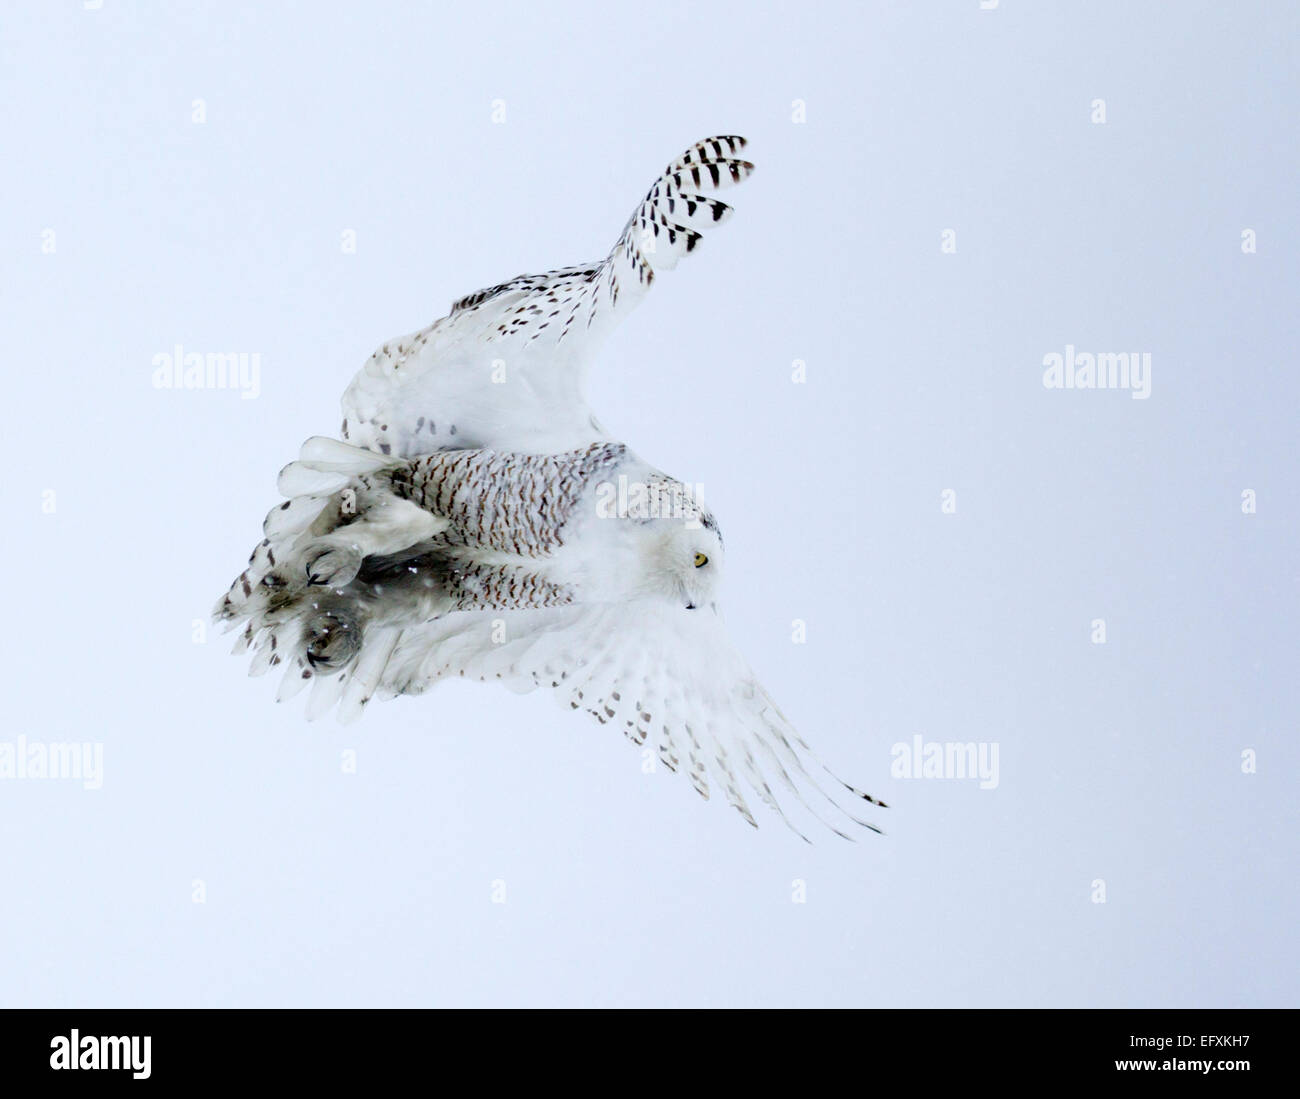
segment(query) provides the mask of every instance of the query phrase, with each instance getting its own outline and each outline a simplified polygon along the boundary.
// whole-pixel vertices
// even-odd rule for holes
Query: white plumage
[[[694,251],[703,233],[726,220],[732,209],[711,193],[746,180],[754,166],[739,156],[746,144],[742,137],[724,136],[701,140],[668,165],[636,208],[608,256],[597,262],[514,279],[460,298],[448,316],[419,331],[387,342],[375,351],[343,395],[343,439],[394,456],[413,457],[447,447],[489,447],[536,453],[560,452],[608,438],[585,401],[586,369],[610,331],[646,294],[658,272],[673,268],[682,255]]]
[[[634,213],[610,255],[599,264],[520,278],[461,299],[446,319],[377,351],[344,394],[344,441],[314,437],[278,476],[286,500],[266,516],[263,539],[215,611],[220,619],[243,626],[235,651],[253,650],[252,675],[283,667],[280,700],[310,687],[309,718],[337,707],[341,720],[353,720],[371,699],[421,693],[449,676],[497,682],[517,692],[548,688],[563,703],[653,749],[668,768],[684,770],[704,797],[715,787],[754,825],[747,797],[756,796],[786,818],[791,799],[844,836],[836,818],[879,831],[842,803],[846,798],[884,804],[834,778],[824,790],[825,769],[777,708],[726,636],[716,597],[725,554],[716,522],[683,485],[650,466],[600,429],[581,394],[589,359],[611,326],[679,256],[693,249],[701,230],[724,219],[730,208],[702,193],[745,178],[753,167],[737,157],[744,140],[727,136],[700,142],[666,169]]]
[[[353,720],[371,699],[421,693],[449,676],[497,682],[517,692],[549,687],[562,702],[654,749],[670,770],[684,769],[704,796],[715,784],[751,824],[746,788],[780,813],[782,790],[816,814],[810,795],[864,827],[875,828],[823,793],[810,774],[817,761],[726,638],[716,596],[725,554],[716,521],[681,485],[645,464],[620,443],[599,443],[555,456],[481,450],[446,451],[416,459],[387,459],[333,440],[312,439],[280,478],[281,486],[306,486],[308,493],[271,510],[263,527],[268,534],[215,610],[219,618],[245,626],[235,650],[254,648],[253,674],[283,665],[280,700],[311,686],[307,715],[315,718],[338,704],[341,720]],[[620,482],[648,488],[631,508],[619,508],[612,487]],[[881,804],[841,783],[843,792]]]

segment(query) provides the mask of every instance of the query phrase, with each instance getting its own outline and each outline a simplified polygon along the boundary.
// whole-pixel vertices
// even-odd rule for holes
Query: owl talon
[[[309,584],[336,587],[343,587],[352,581],[360,570],[364,557],[357,548],[348,546],[328,549],[308,559],[306,563],[306,570]]]
[[[308,664],[318,673],[327,675],[336,672],[346,665],[359,653],[362,641],[360,625],[349,616],[341,612],[326,612],[316,616],[306,624],[303,637],[304,653]]]

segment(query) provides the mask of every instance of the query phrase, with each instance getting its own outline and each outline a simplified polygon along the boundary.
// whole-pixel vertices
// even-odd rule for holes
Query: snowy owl
[[[559,453],[609,438],[587,405],[584,393],[587,369],[605,337],[646,294],[658,272],[673,268],[682,255],[694,251],[704,231],[727,220],[732,208],[711,193],[746,180],[754,166],[739,155],[747,143],[739,136],[718,136],[698,142],[667,166],[638,204],[610,253],[602,261],[525,276],[464,296],[452,306],[450,314],[418,332],[388,341],[375,351],[343,395],[342,439],[385,454],[410,458],[444,449],[485,447],[531,453]]]
[[[682,484],[652,468],[619,442],[595,441],[566,452],[540,455],[487,449],[447,450],[415,459],[395,458],[330,439],[315,437],[280,475],[278,487],[287,500],[271,510],[249,564],[215,608],[217,617],[242,628],[235,652],[253,650],[252,675],[283,665],[280,700],[310,685],[309,718],[338,706],[340,720],[354,719],[370,699],[421,693],[449,676],[499,683],[519,692],[551,688],[559,700],[653,750],[671,771],[682,767],[705,798],[713,782],[749,823],[756,824],[743,790],[751,790],[799,833],[780,803],[787,796],[841,835],[836,819],[880,831],[841,802],[884,804],[833,777],[789,724],[726,637],[716,598],[725,552],[716,520]],[[818,772],[830,780],[834,798],[815,780]]]
[[[604,432],[584,399],[585,375],[601,341],[652,284],[731,210],[711,193],[744,180],[752,171],[739,136],[699,141],[669,165],[637,206],[610,254],[600,262],[524,277],[468,295],[427,329],[382,345],[343,395],[342,441],[314,437],[279,477],[285,501],[267,514],[262,541],[215,611],[230,626],[243,626],[235,651],[253,650],[252,675],[283,666],[279,699],[311,687],[307,713],[314,718],[338,706],[340,720],[353,720],[371,699],[421,693],[448,676],[494,681],[520,692],[543,688],[656,753],[670,770],[682,769],[705,798],[713,784],[752,825],[749,790],[791,825],[777,791],[839,833],[845,821],[880,830],[855,814],[861,803],[884,804],[833,777],[785,719],[726,637],[716,596],[725,554],[717,522],[684,485],[653,468]]]

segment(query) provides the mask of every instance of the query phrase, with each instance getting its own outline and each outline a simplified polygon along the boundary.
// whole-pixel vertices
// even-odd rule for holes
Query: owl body
[[[686,486],[650,467],[621,443],[596,443],[558,455],[531,455],[482,449],[447,451],[410,460],[391,459],[319,437],[305,444],[302,457],[280,473],[281,488],[303,493],[268,513],[264,538],[215,611],[220,619],[245,622],[245,638],[271,642],[278,663],[291,655],[316,674],[336,674],[358,655],[367,631],[380,626],[417,625],[447,615],[478,611],[513,611],[623,603],[657,596],[695,609],[691,586],[671,583],[671,574],[696,568],[695,554],[713,563],[712,577],[721,565],[721,543],[713,517],[693,501]],[[626,485],[657,485],[665,499],[689,502],[675,514],[669,509],[627,508]],[[356,645],[334,643],[349,637]]]

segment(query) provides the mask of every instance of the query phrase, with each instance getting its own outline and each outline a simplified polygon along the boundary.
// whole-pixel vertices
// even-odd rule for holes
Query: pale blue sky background
[[[8,396],[6,709],[1,737],[102,742],[104,787],[0,779],[0,1005],[1297,1005],[1297,274],[1297,7],[1280,3],[880,4],[154,4],[6,4],[0,36],[0,318]],[[890,800],[887,837],[806,846],[766,815],[755,833],[721,802],[702,803],[681,777],[642,774],[632,745],[544,699],[460,684],[373,708],[359,726],[309,725],[217,637],[190,639],[257,539],[277,471],[307,435],[337,428],[340,391],[377,343],[441,316],[452,298],[505,277],[602,256],[651,179],[685,145],[717,131],[747,134],[758,172],[734,197],[736,218],[658,287],[609,345],[591,395],[606,424],[652,462],[704,487],[728,534],[727,617],[744,650],[791,717],[839,771]],[[155,390],[152,357],[175,346],[261,354],[261,396]],[[1152,396],[1043,389],[1041,359],[1065,348],[1151,352]],[[914,737],[999,745],[1000,785],[890,779],[891,745]],[[1092,619],[1107,620],[1107,644],[1089,642]]]

